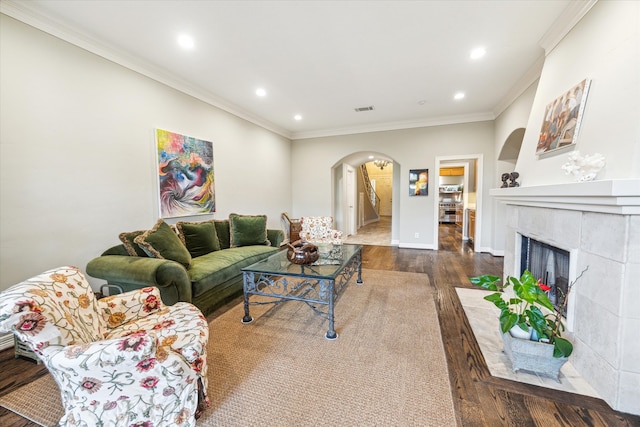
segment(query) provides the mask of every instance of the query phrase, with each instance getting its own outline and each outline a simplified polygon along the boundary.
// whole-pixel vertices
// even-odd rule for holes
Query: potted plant
[[[520,278],[509,276],[503,286],[498,276],[485,275],[471,278],[471,283],[484,289],[496,292],[483,298],[491,302],[500,309],[499,321],[501,333],[507,333],[514,328],[518,328],[524,331],[532,330],[534,336],[553,345],[553,356],[557,358],[567,357],[573,352],[573,346],[571,342],[561,336],[564,329],[561,312],[553,306],[546,293],[550,288],[534,277],[527,269]],[[508,297],[504,291],[512,285],[514,296]],[[569,286],[567,294],[563,296],[562,306],[566,306],[566,301],[573,282]]]
[[[499,277],[487,275],[470,278],[471,283],[484,289],[497,292],[483,297],[500,309],[499,323],[504,345],[504,350],[511,361],[513,372],[524,369],[554,378],[559,382],[559,372],[573,350],[572,343],[560,335],[564,330],[561,312],[551,303],[546,292],[552,289],[535,278],[527,269],[520,278],[509,276],[503,286]],[[562,307],[566,306],[567,297],[574,282],[569,285],[566,295],[561,295]],[[527,332],[525,339],[512,337],[518,330]],[[503,292],[512,285],[513,295]],[[534,336],[534,340],[529,339],[530,334]]]

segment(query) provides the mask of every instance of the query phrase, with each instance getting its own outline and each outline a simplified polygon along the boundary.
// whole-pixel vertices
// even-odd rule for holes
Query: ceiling
[[[518,86],[529,85],[537,76],[544,53],[540,40],[560,21],[571,1],[527,1],[521,0],[475,1],[154,1],[2,0],[3,12],[89,50],[292,139],[493,119],[506,107]],[[194,49],[186,50],[177,45],[176,38],[182,33],[191,35],[195,41]],[[471,50],[481,46],[486,48],[486,55],[477,61],[469,58]],[[268,95],[258,98],[255,91],[263,87]],[[373,106],[373,111],[355,112],[355,108]],[[456,92],[465,92],[465,97],[459,101],[453,98]],[[302,115],[301,121],[293,120],[296,114]]]

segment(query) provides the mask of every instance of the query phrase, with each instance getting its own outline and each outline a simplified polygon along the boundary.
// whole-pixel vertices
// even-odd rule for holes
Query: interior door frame
[[[473,248],[474,252],[479,252],[482,230],[481,224],[482,218],[483,192],[483,154],[478,154],[447,156],[435,156],[435,175],[439,181],[441,167],[443,162],[451,163],[456,161],[463,162],[469,160],[476,159],[476,226],[475,235],[473,238]],[[439,250],[439,197],[434,197],[434,212],[436,212],[434,223],[434,245],[436,250]],[[463,212],[463,234],[466,224],[466,219]],[[468,168],[465,166],[465,175],[468,174]]]
[[[350,165],[345,163],[343,164],[344,190],[344,205],[343,214],[345,233],[346,236],[355,234],[357,230],[357,214],[358,210],[357,207],[358,203],[357,196],[357,182],[356,169]]]

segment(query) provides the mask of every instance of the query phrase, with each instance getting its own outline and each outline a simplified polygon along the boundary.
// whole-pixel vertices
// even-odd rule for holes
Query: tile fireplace
[[[579,280],[570,294],[567,309],[567,332],[563,335],[573,340],[575,350],[570,360],[575,368],[613,409],[640,415],[640,310],[638,306],[640,302],[640,267],[640,180],[610,180],[579,183],[498,189],[491,190],[490,194],[505,203],[507,223],[504,264],[505,275],[519,275],[521,268],[522,240],[525,236],[567,252],[570,257],[568,276],[569,283],[588,266],[588,271]]]

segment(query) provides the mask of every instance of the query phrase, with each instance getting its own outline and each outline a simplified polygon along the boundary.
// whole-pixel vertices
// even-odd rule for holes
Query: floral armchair
[[[301,225],[300,238],[302,240],[318,244],[329,243],[338,245],[342,243],[342,232],[337,230],[333,229],[333,218],[330,216],[311,216],[309,217],[301,217],[300,220]]]
[[[206,348],[208,337],[208,325],[206,319],[196,307],[188,303],[180,302],[172,306],[163,306],[158,289],[150,287],[97,300],[82,272],[74,267],[60,267],[27,280],[0,293],[0,332],[13,332],[19,339],[28,344],[44,363],[60,388],[65,414],[58,425],[65,426],[85,425],[118,426],[142,425],[165,426],[195,426],[195,419],[209,402],[206,396],[207,376]]]

